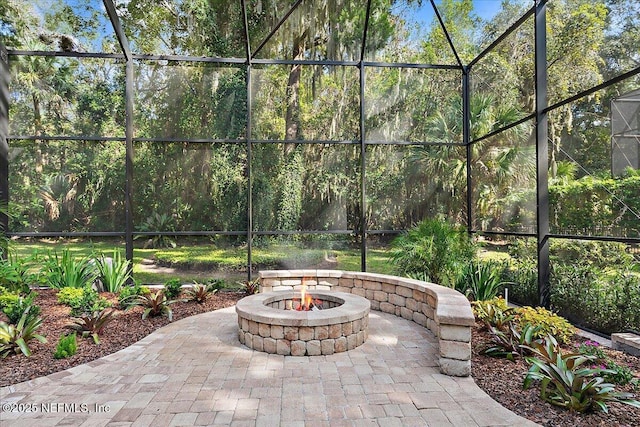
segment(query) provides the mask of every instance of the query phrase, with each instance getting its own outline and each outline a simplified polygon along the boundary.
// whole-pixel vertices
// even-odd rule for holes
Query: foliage
[[[174,231],[175,227],[173,217],[165,213],[154,212],[138,227],[138,231],[145,232],[170,231]],[[149,247],[153,248],[170,247],[175,248],[177,243],[168,236],[159,234],[150,236],[145,244],[145,248]],[[147,235],[136,235],[135,238],[148,237]]]
[[[577,349],[578,353],[589,356],[594,358],[594,362],[600,365],[600,367],[610,372],[604,374],[604,380],[620,385],[625,385],[631,382],[635,378],[632,370],[626,366],[622,366],[611,360],[608,356],[602,349],[599,343],[595,341],[587,340],[579,345]]]
[[[497,297],[490,300],[478,300],[471,303],[475,315],[478,319],[486,324],[489,328],[494,327],[500,330],[505,329],[515,318],[516,314],[514,308],[508,306],[506,301],[502,297]]]
[[[509,360],[513,361],[518,357],[522,357],[527,354],[531,346],[536,341],[541,329],[539,325],[526,324],[520,328],[520,326],[513,322],[510,322],[506,331],[491,326],[489,330],[492,338],[492,345],[484,350],[483,353],[492,357],[503,357]]]
[[[15,256],[10,255],[6,259],[0,257],[0,285],[10,291],[25,294],[29,292],[29,284],[35,281],[34,275],[29,272],[29,262],[22,260]]]
[[[118,303],[120,307],[126,309],[134,300],[136,296],[143,295],[151,293],[148,288],[140,285],[139,283],[136,283],[132,286],[124,286],[119,290],[118,295]]]
[[[70,306],[72,315],[77,316],[102,310],[110,306],[111,304],[107,299],[99,295],[98,292],[89,286],[87,286],[81,289],[75,288],[64,288],[59,291],[57,295],[58,301],[63,304]]]
[[[107,325],[107,324],[111,322],[116,311],[110,308],[106,308],[99,311],[96,311],[85,313],[73,319],[71,324],[67,325],[67,328],[80,333],[83,338],[92,337],[95,344],[100,344],[99,336]]]
[[[246,280],[238,283],[242,286],[241,287],[242,291],[247,295],[252,295],[258,293],[260,288],[260,283],[259,279],[256,279],[252,280]]]
[[[31,340],[35,339],[43,343],[47,342],[46,338],[36,333],[42,324],[42,319],[38,317],[30,316],[30,306],[23,313],[16,325],[0,322],[0,356],[5,357],[11,354],[17,354],[21,353],[28,357],[32,354],[28,344]]]
[[[76,260],[68,249],[62,250],[62,255],[60,258],[57,252],[49,253],[48,257],[45,261],[45,272],[49,286],[53,288],[59,289],[67,287],[82,288],[89,284],[93,283],[97,276],[96,270],[90,259],[86,257]]]
[[[587,356],[576,353],[563,353],[557,342],[551,335],[544,340],[531,346],[532,356],[526,359],[531,365],[523,384],[525,389],[530,387],[534,380],[540,381],[540,395],[542,399],[552,404],[580,412],[584,412],[596,410],[608,412],[607,402],[619,402],[640,408],[640,402],[633,400],[633,395],[629,393],[616,392],[613,385],[605,382],[601,375],[610,373],[607,369],[583,367],[583,365],[594,360],[594,356]]]
[[[28,314],[27,323],[40,314],[40,306],[33,304],[37,295],[34,291],[25,296],[14,293],[4,293],[0,294],[0,310],[4,312],[8,319],[10,324],[14,324],[18,323],[20,319],[27,310]]]
[[[61,335],[57,344],[56,349],[53,355],[55,359],[61,359],[70,357],[74,355],[77,351],[77,345],[76,332],[66,335]]]
[[[103,255],[97,259],[96,265],[99,274],[98,279],[106,291],[116,293],[124,286],[131,277],[131,271],[129,261],[123,258],[120,252],[114,249],[111,257],[109,259]]]
[[[171,322],[173,318],[173,312],[170,305],[178,301],[174,300],[168,300],[163,290],[157,290],[157,291],[142,295],[138,295],[134,297],[129,307],[137,306],[141,306],[144,310],[142,315],[142,319],[145,319],[150,316],[153,317],[163,315],[167,317]]]
[[[534,306],[539,304],[538,287],[537,279],[538,275],[537,268],[537,260],[529,258],[522,259],[512,259],[502,263],[501,280],[509,290],[509,299],[522,305],[527,305]]]
[[[475,255],[475,246],[464,230],[460,227],[455,227],[440,219],[429,219],[423,221],[405,233],[399,236],[392,242],[391,261],[401,274],[424,273],[433,281],[444,286],[455,286],[457,273],[463,265],[473,259]]]
[[[587,340],[580,344],[577,349],[580,354],[586,355],[594,357],[594,358],[599,361],[606,359],[606,354],[601,348],[599,343],[595,341]]]
[[[523,325],[528,324],[536,325],[539,329],[535,336],[537,338],[542,338],[548,335],[552,335],[561,343],[569,343],[575,333],[575,328],[564,318],[555,314],[544,308],[540,307],[533,308],[525,306],[516,308],[516,321]]]
[[[168,297],[166,298],[172,299],[176,298],[180,295],[182,288],[182,283],[180,279],[174,278],[176,279],[171,279],[167,281],[164,285],[164,294]]]
[[[207,299],[209,295],[216,293],[218,289],[214,288],[211,283],[207,285],[193,282],[195,283],[186,291],[187,299],[199,303],[204,303]]]
[[[489,300],[496,297],[503,283],[501,280],[501,272],[496,263],[476,260],[466,263],[456,281],[455,289],[466,295],[471,301],[480,301]]]

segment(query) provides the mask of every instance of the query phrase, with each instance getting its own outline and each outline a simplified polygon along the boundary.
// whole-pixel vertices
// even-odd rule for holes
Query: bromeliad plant
[[[208,296],[213,294],[218,291],[210,284],[206,285],[195,282],[186,292],[188,300],[197,302],[198,303],[203,303],[207,300]]]
[[[617,392],[612,384],[605,382],[603,375],[611,373],[609,370],[595,367],[584,366],[596,360],[595,356],[584,355],[577,353],[563,353],[557,341],[553,336],[549,335],[543,341],[534,343],[530,348],[533,356],[525,358],[532,365],[525,378],[523,385],[526,390],[536,381],[540,381],[540,397],[551,404],[579,412],[598,411],[608,412],[607,402],[619,402],[640,408],[640,404],[631,393]]]
[[[529,353],[529,349],[536,343],[536,336],[541,326],[534,326],[530,324],[526,324],[521,328],[513,322],[508,325],[508,331],[503,331],[491,325],[490,332],[492,336],[492,346],[484,350],[483,353],[492,357],[503,357],[513,362],[517,357],[522,357]]]
[[[32,306],[26,308],[17,324],[16,325],[0,322],[0,356],[3,358],[10,354],[17,354],[21,353],[28,357],[32,354],[28,344],[31,340],[35,339],[43,343],[47,342],[45,337],[36,333],[42,324],[42,319],[38,317],[33,317],[29,315]]]
[[[78,317],[73,319],[73,322],[65,327],[79,333],[84,338],[92,337],[95,344],[100,344],[99,336],[107,324],[112,321],[115,311],[111,309],[106,308],[102,310],[90,313],[86,313]]]
[[[163,315],[168,317],[169,321],[172,321],[173,316],[173,312],[170,305],[178,301],[176,300],[168,300],[163,290],[160,290],[142,295],[136,295],[133,299],[129,307],[140,306],[144,308],[142,319],[145,319],[150,316],[153,317]]]

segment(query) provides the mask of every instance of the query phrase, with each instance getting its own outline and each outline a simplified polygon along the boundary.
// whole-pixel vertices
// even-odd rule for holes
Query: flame
[[[301,311],[307,311],[311,310],[311,307],[313,303],[313,297],[307,294],[307,286],[303,277],[300,293],[301,294],[298,306],[297,306],[296,310]],[[294,300],[297,301],[297,299]]]

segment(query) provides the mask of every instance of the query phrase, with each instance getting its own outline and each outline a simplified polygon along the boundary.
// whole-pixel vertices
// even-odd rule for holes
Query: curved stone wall
[[[371,309],[389,313],[415,322],[431,330],[439,340],[439,367],[443,374],[454,376],[469,376],[471,372],[471,328],[475,321],[470,304],[466,297],[455,290],[435,284],[412,279],[380,274],[334,270],[272,270],[259,272],[261,292],[267,292],[299,289],[303,280],[310,289],[350,293],[367,298],[371,303]]]

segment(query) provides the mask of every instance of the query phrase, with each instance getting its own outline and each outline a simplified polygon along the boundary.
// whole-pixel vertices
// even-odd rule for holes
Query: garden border
[[[371,302],[371,309],[388,313],[410,320],[432,331],[438,339],[439,349],[439,365],[441,373],[451,376],[469,376],[471,372],[471,328],[476,323],[470,303],[465,296],[453,289],[432,283],[402,277],[372,273],[331,270],[301,269],[303,270],[267,270],[259,272],[260,292],[281,291],[299,289],[303,280],[309,289],[350,293],[364,297]]]

